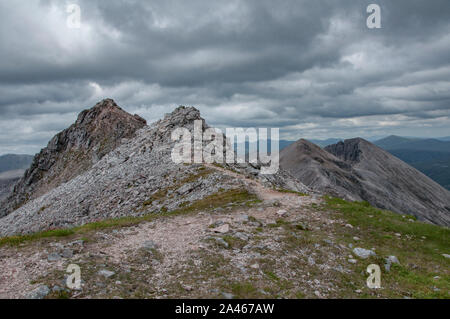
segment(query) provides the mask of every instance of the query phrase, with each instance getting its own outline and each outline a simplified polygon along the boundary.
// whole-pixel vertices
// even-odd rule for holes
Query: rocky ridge
[[[170,139],[174,128],[183,127],[192,131],[196,120],[203,122],[203,130],[208,127],[196,108],[179,107],[172,113],[150,126],[146,126],[136,132],[136,136],[130,139],[124,140],[122,144],[101,159],[85,172],[39,197],[30,201],[9,215],[0,219],[0,236],[30,233],[45,230],[72,227],[104,219],[128,216],[140,216],[151,213],[159,213],[173,210],[188,205],[213,194],[245,187],[241,182],[217,170],[209,169],[202,164],[188,165],[174,163],[170,157],[175,142]],[[226,165],[227,170],[234,170],[273,187],[288,188],[296,191],[308,193],[308,189],[284,171],[270,176],[260,175],[258,165]]]

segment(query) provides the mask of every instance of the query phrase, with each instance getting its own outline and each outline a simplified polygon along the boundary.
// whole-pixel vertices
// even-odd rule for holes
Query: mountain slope
[[[424,175],[387,152],[362,139],[353,139],[330,146],[324,150],[317,146],[304,140],[299,141],[282,151],[280,155],[280,166],[292,174],[308,187],[317,191],[346,199],[359,201],[364,200],[377,207],[394,211],[399,213],[413,215],[423,220],[442,225],[450,225],[450,193]]]
[[[130,138],[134,136],[136,131],[146,125],[146,121],[136,115],[131,115],[124,111],[111,99],[106,99],[99,103],[91,109],[81,112],[73,125],[56,135],[40,153],[35,156],[30,168],[26,171],[23,177],[16,185],[14,191],[1,205],[0,217],[10,213],[31,199],[37,198],[52,189],[72,179],[87,170],[121,143],[123,138]]]
[[[359,180],[353,175],[350,165],[337,158],[320,147],[306,140],[302,139],[284,149],[280,154],[280,167],[289,172],[306,186],[317,192],[322,193],[329,194],[351,200],[363,200],[359,193],[361,188],[359,184]]]
[[[182,127],[193,131],[194,121],[202,121],[204,130],[208,126],[200,116],[200,112],[194,108],[180,107],[163,119],[138,131],[135,137],[126,141],[105,156],[88,170],[64,184],[52,189],[42,196],[28,202],[18,209],[0,220],[0,237],[34,232],[51,229],[69,228],[104,219],[128,216],[141,216],[153,213],[157,214],[192,205],[205,198],[222,192],[235,191],[243,188],[242,182],[235,180],[228,175],[199,164],[190,165],[176,164],[172,161],[171,154],[175,143],[171,138],[172,131],[176,128]],[[238,171],[272,187],[287,188],[296,191],[307,193],[306,187],[284,172],[280,172],[274,175],[260,175],[259,168],[245,165],[230,165],[226,168]]]
[[[405,214],[413,215],[421,219],[442,225],[450,225],[450,192],[446,190],[426,176],[392,155],[371,143],[362,139],[351,139],[325,148],[329,152],[352,166],[353,171],[358,175],[361,182],[363,191],[362,198],[375,206]]]

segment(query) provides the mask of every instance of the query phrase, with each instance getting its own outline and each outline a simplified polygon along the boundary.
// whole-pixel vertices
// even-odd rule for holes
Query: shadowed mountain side
[[[323,150],[309,142],[302,139],[281,152],[280,164],[282,168],[287,170],[307,186],[317,191],[353,200],[365,200],[377,207],[415,216],[422,220],[446,226],[450,225],[450,193],[426,176],[387,152],[367,141],[357,138],[338,143],[327,147]]]
[[[281,150],[280,157],[280,164],[281,168],[287,170],[309,188],[318,192],[332,195],[352,200],[363,200],[359,194],[360,188],[359,181],[352,173],[350,165],[342,161],[318,146],[306,140],[302,139]]]

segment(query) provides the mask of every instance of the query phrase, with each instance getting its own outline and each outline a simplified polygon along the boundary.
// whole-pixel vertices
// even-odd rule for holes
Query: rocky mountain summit
[[[35,199],[58,186],[68,181],[89,169],[97,162],[120,144],[122,139],[134,137],[136,131],[146,125],[146,121],[137,115],[131,115],[123,110],[111,99],[105,99],[90,109],[80,113],[75,123],[52,138],[47,147],[34,157],[31,166],[16,185],[13,192],[4,202],[0,203],[0,216],[7,215],[30,200]]]
[[[305,140],[300,140],[282,151],[280,157],[280,166],[294,175],[300,181],[313,190],[354,201],[367,201],[378,208],[391,210],[403,214],[413,215],[422,220],[441,225],[450,225],[450,193],[439,185],[415,169],[383,150],[369,142],[362,139],[356,138],[328,146],[325,150]]]
[[[194,121],[203,121],[203,130],[208,127],[196,108],[179,107],[172,113],[150,126],[146,126],[134,133],[134,137],[125,140],[116,148],[99,160],[99,145],[83,134],[76,138],[62,139],[77,144],[76,149],[89,150],[87,154],[95,155],[95,161],[88,161],[82,173],[67,182],[52,188],[41,196],[29,201],[21,207],[0,220],[0,236],[29,233],[51,229],[72,227],[103,219],[145,215],[151,213],[163,213],[194,204],[199,200],[215,194],[245,187],[240,180],[235,180],[228,175],[201,164],[176,164],[172,161],[171,154],[175,143],[170,137],[175,128],[182,127],[192,131],[194,127]],[[52,147],[63,137],[77,133],[76,127],[88,118],[95,118],[94,114],[107,112],[110,120],[117,110],[112,101],[108,100],[90,110],[82,113],[75,126],[54,138],[50,143],[50,147],[37,156],[33,166],[27,173],[21,185],[26,185],[40,158],[48,158],[44,155],[51,151],[55,158],[62,158],[66,148],[73,149],[63,142],[64,147]],[[284,171],[273,175],[261,175],[258,167],[245,164],[223,166],[228,170],[239,172],[272,187],[288,188],[297,191],[307,193],[308,189]],[[119,119],[128,119],[132,126],[121,132],[131,132],[137,125],[126,115]],[[115,119],[116,127],[126,128],[127,126]],[[22,189],[18,186],[15,191],[23,195]],[[70,162],[70,168],[74,167],[79,162]],[[107,102],[107,110],[103,104]],[[16,198],[15,192],[11,198]]]

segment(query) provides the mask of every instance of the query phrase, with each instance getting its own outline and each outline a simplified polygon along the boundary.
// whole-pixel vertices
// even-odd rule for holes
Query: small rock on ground
[[[223,233],[221,234],[228,233],[230,231],[230,227],[229,224],[225,224],[221,226],[213,229],[213,232],[218,233]]]
[[[106,278],[109,278],[115,275],[115,272],[106,270],[102,270],[98,272],[98,274]]]
[[[353,249],[353,253],[357,256],[363,259],[366,259],[370,257],[371,256],[376,256],[376,254],[373,250],[363,249],[365,248],[360,248],[358,247]]]
[[[40,286],[31,292],[27,295],[27,299],[44,299],[50,292],[50,290],[48,286],[43,285],[41,286]]]
[[[53,252],[55,253],[50,253],[47,258],[49,260],[47,261],[54,262],[59,261],[61,259],[61,255],[59,253]]]

